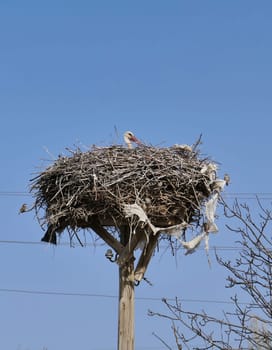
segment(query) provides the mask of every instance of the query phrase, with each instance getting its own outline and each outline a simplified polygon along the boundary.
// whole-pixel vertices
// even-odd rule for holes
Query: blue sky
[[[0,1],[0,104],[1,126],[0,151],[2,164],[0,194],[2,220],[0,240],[40,242],[42,232],[32,213],[18,216],[18,211],[22,203],[32,204],[31,197],[14,192],[28,192],[29,179],[67,148],[76,145],[86,147],[95,144],[104,146],[122,142],[122,133],[129,128],[144,142],[164,146],[180,143],[192,144],[202,133],[202,152],[220,163],[219,175],[229,172],[233,183],[225,192],[231,198],[237,193],[271,193],[271,84],[272,78],[271,19],[272,1],[231,0],[225,1],[96,1]],[[1,289],[9,289],[92,294],[87,297],[28,294],[0,291],[0,347],[6,350],[39,350],[80,349],[112,350],[116,348],[117,322],[118,268],[103,257],[107,246],[81,248],[57,247],[35,244],[11,244],[0,243]],[[182,248],[175,259],[164,247],[155,257],[147,273],[154,286],[142,283],[136,291],[136,350],[162,349],[162,345],[151,333],[155,332],[172,343],[170,325],[165,321],[147,317],[147,310],[162,311],[161,298],[178,296],[185,299],[228,300],[231,291],[225,289],[224,272],[217,266],[212,253],[212,270],[208,265],[205,252],[201,249],[191,256],[185,256]],[[236,237],[224,228],[225,221],[221,214],[218,221],[220,232],[212,237],[211,244],[217,246],[235,246]],[[217,314],[230,305],[199,302],[184,303],[187,308],[196,309],[204,308]],[[221,252],[227,259],[233,259],[237,251],[230,250]],[[62,242],[68,241],[68,237],[64,234]]]

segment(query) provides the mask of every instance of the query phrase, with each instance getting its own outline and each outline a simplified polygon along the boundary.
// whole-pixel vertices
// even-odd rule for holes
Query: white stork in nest
[[[141,145],[142,144],[131,131],[126,131],[124,134],[124,140],[128,148],[131,149],[133,148],[132,143],[133,142],[139,145]]]

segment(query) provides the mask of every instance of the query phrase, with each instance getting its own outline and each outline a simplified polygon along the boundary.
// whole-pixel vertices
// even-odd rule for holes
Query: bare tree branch
[[[240,204],[236,199],[231,207],[221,199],[221,203],[224,207],[224,213],[229,222],[227,228],[240,236],[237,242],[241,249],[237,258],[233,261],[226,261],[216,253],[216,258],[219,264],[229,272],[226,288],[236,288],[249,297],[250,302],[246,305],[240,302],[238,296],[234,295],[231,299],[234,304],[234,310],[230,312],[224,312],[221,319],[207,314],[204,310],[200,312],[193,312],[185,310],[177,298],[175,303],[162,299],[168,311],[164,314],[149,311],[149,315],[161,317],[171,321],[173,334],[178,350],[183,348],[201,350],[208,349],[231,350],[243,349],[272,350],[272,239],[272,214],[271,210],[264,208],[260,200],[256,198],[259,210],[259,214],[254,213],[247,204]]]

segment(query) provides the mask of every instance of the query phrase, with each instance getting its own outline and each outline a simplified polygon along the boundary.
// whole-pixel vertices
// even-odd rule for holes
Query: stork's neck
[[[124,140],[128,148],[130,149],[134,148],[132,146],[132,144],[128,136],[126,134],[124,137]]]

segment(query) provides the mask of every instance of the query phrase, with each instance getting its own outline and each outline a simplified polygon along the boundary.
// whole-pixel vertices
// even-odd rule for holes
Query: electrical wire
[[[31,196],[29,197],[33,196],[28,192],[18,191],[0,191],[0,196],[16,196],[14,197],[19,196]]]
[[[0,240],[0,244],[6,244],[25,245],[43,245],[43,246],[47,245],[48,247],[48,243],[43,242],[39,241],[30,241],[12,240]],[[80,243],[76,243],[76,242],[72,244],[69,242],[61,242],[63,243],[58,243],[57,246],[61,246],[74,247],[78,246],[82,247],[82,245]],[[93,246],[94,247],[103,246],[107,245],[104,243],[84,243],[83,246]]]
[[[18,289],[4,288],[0,288],[0,292],[6,293],[25,294],[43,295],[54,296],[82,297],[97,298],[117,299],[120,298],[116,295],[104,294],[89,293],[75,292],[53,291],[38,290],[26,289]],[[191,299],[181,298],[170,298],[148,297],[137,297],[136,295],[135,300],[142,301],[157,301],[161,302],[163,298],[172,302],[178,300],[179,302],[190,303],[200,303],[223,304],[227,304],[232,305],[235,303],[232,301],[219,300],[199,299],[195,299],[189,298]],[[247,305],[249,303],[243,302],[239,302],[239,304],[243,304]]]
[[[43,242],[39,241],[31,241],[11,240],[0,240],[0,244],[24,245],[48,246],[48,243]],[[230,246],[210,246],[210,250],[231,251],[239,251],[243,248],[240,247]],[[76,243],[76,242],[72,244],[69,242],[64,242],[56,244],[59,247],[82,247],[81,243]],[[83,247],[104,247],[107,245],[104,243],[85,243],[84,242]],[[201,247],[197,249],[200,250],[205,250],[205,247]],[[167,246],[165,245],[161,245],[161,248],[166,248]],[[184,250],[183,246],[179,247],[183,250]]]

